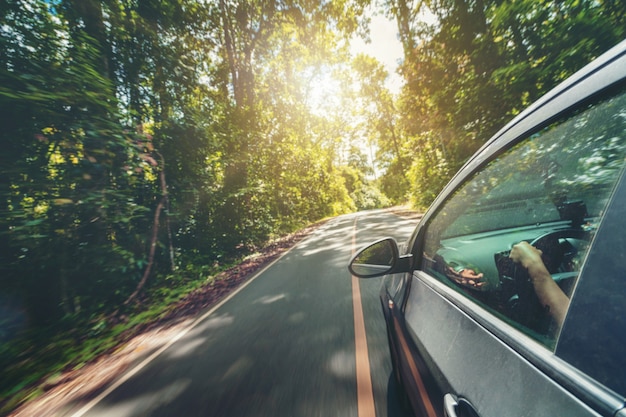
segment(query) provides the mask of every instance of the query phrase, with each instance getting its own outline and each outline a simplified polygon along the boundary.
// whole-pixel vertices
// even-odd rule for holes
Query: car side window
[[[550,348],[554,345],[587,253],[617,181],[622,174],[626,152],[626,94],[622,93],[588,106],[572,115],[551,125],[519,142],[486,164],[460,186],[438,209],[427,224],[423,249],[422,269]]]

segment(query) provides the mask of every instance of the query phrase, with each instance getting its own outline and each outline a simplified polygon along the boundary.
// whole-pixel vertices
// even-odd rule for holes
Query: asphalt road
[[[353,302],[353,279],[345,268],[354,250],[379,237],[392,236],[403,242],[417,223],[384,211],[373,211],[332,219],[274,263],[157,357],[96,404],[80,412],[80,416],[255,416],[276,416],[404,417],[408,413],[400,407],[393,382],[385,329],[378,296],[381,279],[358,280],[366,339],[365,361],[357,359],[364,351],[355,338],[357,304]],[[367,410],[368,396],[373,400],[373,409]],[[363,389],[371,380],[371,390]]]

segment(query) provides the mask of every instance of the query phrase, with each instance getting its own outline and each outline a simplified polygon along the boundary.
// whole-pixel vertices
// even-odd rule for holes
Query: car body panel
[[[493,336],[492,331],[479,323],[456,305],[467,303],[457,293],[423,273],[415,273],[405,313],[408,329],[413,339],[421,343],[423,351],[430,355],[429,363],[438,365],[437,373],[446,380],[438,381],[439,386],[447,386],[451,393],[467,400],[478,410],[481,417],[532,416],[600,416],[557,384],[542,371],[500,339]],[[514,337],[525,341],[545,357],[549,355],[545,348],[518,332]],[[424,317],[439,317],[435,321]],[[489,313],[481,312],[484,318]],[[457,304],[450,300],[456,299]],[[514,329],[508,329],[511,334]]]
[[[443,394],[430,371],[430,367],[425,363],[412,338],[408,337],[409,333],[406,328],[403,312],[399,306],[395,304],[386,291],[381,296],[389,337],[390,350],[394,374],[398,386],[406,393],[413,393],[405,397],[413,410],[418,410],[416,414],[430,417],[443,416],[442,402],[432,400],[441,398]]]

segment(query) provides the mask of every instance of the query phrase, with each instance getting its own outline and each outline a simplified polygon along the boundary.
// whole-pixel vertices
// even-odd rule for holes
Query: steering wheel
[[[526,269],[520,265],[513,262],[506,253],[496,258],[501,277],[509,280],[513,294],[507,301],[507,306],[512,317],[517,321],[543,334],[549,331],[551,323],[545,307],[540,304],[529,275]],[[582,229],[567,228],[548,232],[530,241],[530,245],[542,251],[542,260],[552,277],[568,296],[579,271],[575,270],[568,264],[579,251],[567,239],[583,240],[589,242],[591,238],[591,233]]]
[[[562,243],[561,239],[570,239],[583,240],[589,242],[591,238],[590,232],[580,229],[570,229],[572,228],[553,231],[544,234],[531,241],[530,245],[542,251],[542,260],[548,270],[553,276],[560,273],[560,269],[566,256],[570,255],[567,250],[577,250],[566,240]],[[523,270],[525,268],[517,268]]]

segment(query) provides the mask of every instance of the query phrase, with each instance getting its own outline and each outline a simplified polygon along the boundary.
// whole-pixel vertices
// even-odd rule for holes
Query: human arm
[[[542,305],[548,308],[549,312],[558,324],[562,326],[569,304],[569,299],[556,283],[542,261],[541,256],[542,252],[528,243],[524,241],[513,246],[509,256],[515,262],[520,264],[527,269],[529,275],[535,291]]]

